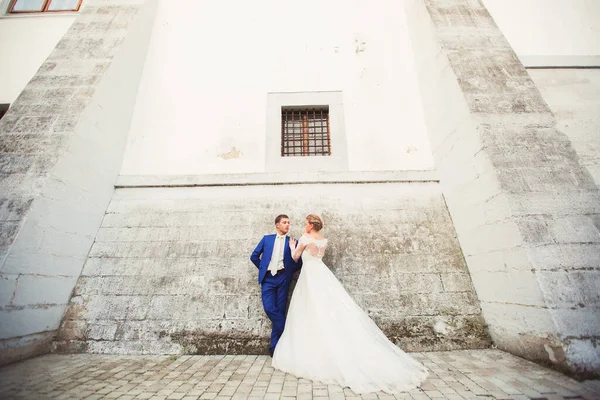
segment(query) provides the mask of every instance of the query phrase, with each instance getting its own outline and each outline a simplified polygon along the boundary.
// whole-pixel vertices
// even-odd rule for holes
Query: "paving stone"
[[[427,353],[412,353],[416,358],[426,363],[433,372],[420,389],[392,395],[384,393],[357,394],[348,388],[300,379],[272,368],[270,358],[265,356],[186,356],[176,360],[163,356],[126,356],[82,354],[69,356],[52,354],[28,360],[0,368],[0,385],[3,389],[2,399],[118,399],[122,400],[221,399],[389,399],[418,400],[445,399],[504,399],[520,400],[543,399],[550,400],[573,399],[600,400],[600,380],[578,382],[559,373],[531,363],[523,363],[519,358],[497,350],[460,351]]]

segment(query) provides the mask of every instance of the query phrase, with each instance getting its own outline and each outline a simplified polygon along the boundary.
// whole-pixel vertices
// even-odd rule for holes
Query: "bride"
[[[285,328],[275,350],[272,363],[273,367],[302,378],[348,387],[356,393],[380,391],[394,393],[411,390],[418,387],[426,378],[428,373],[425,367],[400,349],[390,341],[363,310],[356,304],[333,274],[322,261],[328,241],[319,234],[323,224],[319,216],[310,213],[306,218],[305,233],[298,241],[290,240],[290,247],[295,261],[302,255],[303,266],[291,300]]]

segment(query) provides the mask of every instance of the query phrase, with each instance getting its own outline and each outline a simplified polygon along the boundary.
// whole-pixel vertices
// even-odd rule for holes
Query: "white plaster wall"
[[[600,66],[600,1],[596,0],[481,0],[484,4],[507,39],[525,66]]]
[[[60,16],[53,15],[35,16],[9,16],[0,18],[0,69],[0,103],[13,103],[18,96],[69,28],[78,14],[68,15],[61,14]]]
[[[274,0],[259,2],[220,1],[212,2],[189,0],[176,2],[161,0],[121,174],[126,175],[190,175],[208,173],[265,172],[266,105],[268,92],[311,91],[342,91],[350,170],[429,169],[432,165],[409,46],[402,4],[396,1],[332,0],[327,2],[308,0],[301,4]]]

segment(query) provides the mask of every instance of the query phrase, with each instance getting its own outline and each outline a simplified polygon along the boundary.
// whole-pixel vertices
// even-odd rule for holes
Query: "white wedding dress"
[[[345,387],[349,387],[356,393],[365,393],[377,391],[392,393],[408,391],[418,387],[426,378],[428,373],[424,366],[404,352],[390,341],[364,311],[357,305],[334,275],[322,261],[327,245],[327,239],[317,240],[302,235],[298,243],[306,243],[302,256],[303,266],[292,296],[284,331],[276,347],[272,362],[273,367],[296,376],[328,384],[335,384]]]

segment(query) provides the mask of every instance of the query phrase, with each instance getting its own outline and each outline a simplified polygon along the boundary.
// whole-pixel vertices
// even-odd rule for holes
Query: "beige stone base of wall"
[[[117,190],[99,231],[62,323],[56,347],[56,351],[135,354],[254,354],[266,352],[271,326],[263,311],[256,268],[249,260],[250,254],[264,234],[274,232],[274,217],[281,213],[289,214],[293,225],[290,234],[299,238],[307,213],[319,213],[325,221],[324,235],[330,239],[325,261],[352,296],[394,342],[409,351],[486,348],[490,342],[477,298],[438,184],[434,182],[263,185],[177,188],[130,188]]]

